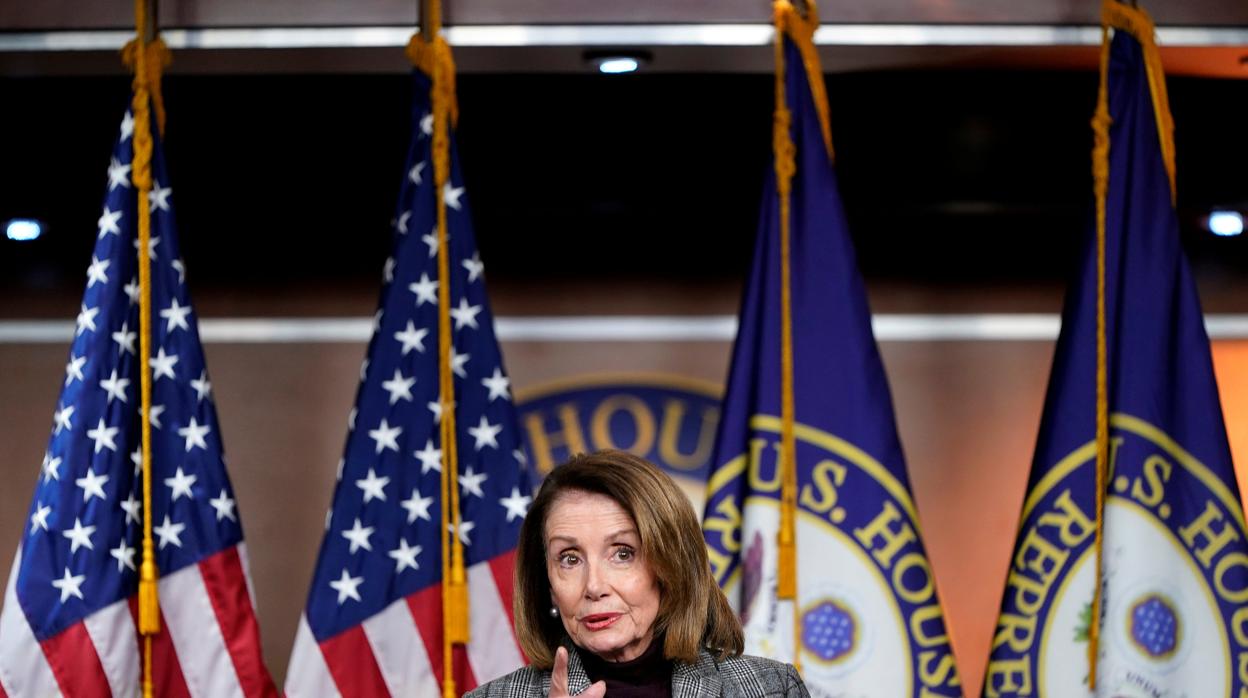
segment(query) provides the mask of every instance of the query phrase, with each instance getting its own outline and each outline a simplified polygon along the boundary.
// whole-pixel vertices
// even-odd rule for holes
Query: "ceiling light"
[[[1209,231],[1218,236],[1228,237],[1241,235],[1244,230],[1244,222],[1243,215],[1237,211],[1223,211],[1213,211],[1207,218],[1206,225]]]
[[[584,60],[595,67],[598,72],[605,74],[624,74],[636,72],[649,62],[651,55],[645,52],[633,51],[594,51],[584,53]]]
[[[8,221],[6,228],[6,236],[9,240],[18,241],[32,241],[39,238],[42,234],[43,226],[39,221],[32,219],[23,219],[19,218]]]
[[[613,57],[603,59],[598,62],[598,68],[599,72],[607,74],[619,74],[635,72],[640,66],[639,62],[635,58],[627,57]]]

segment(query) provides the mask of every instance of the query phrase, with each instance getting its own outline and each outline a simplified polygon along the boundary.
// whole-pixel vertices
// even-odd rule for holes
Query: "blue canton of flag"
[[[708,482],[704,527],[714,575],[741,616],[746,634],[746,652],[792,662],[800,658],[804,679],[813,696],[961,696],[961,690],[932,574],[923,549],[884,371],[872,333],[870,315],[809,80],[823,80],[820,73],[807,74],[799,47],[785,38],[785,94],[792,116],[791,137],[797,149],[791,196],[792,322],[798,493],[797,538],[798,604],[777,599],[777,535],[780,517],[781,334],[780,207],[774,172],[765,187],[763,210]]]
[[[89,695],[139,695],[141,642],[136,632],[138,573],[142,543],[142,504],[139,327],[137,196],[131,178],[135,122],[127,111],[108,171],[108,188],[50,439],[0,616],[0,679],[8,696]],[[156,695],[276,695],[262,662],[258,630],[249,593],[241,521],[225,467],[219,426],[176,235],[169,182],[159,134],[153,133],[153,187],[149,195],[152,323],[151,391],[152,505],[163,631],[154,638],[153,682]]]
[[[1105,296],[1109,430],[1109,473],[1105,503],[1101,618],[1092,617],[1095,586],[1097,306],[1097,225],[1090,226],[1078,272],[1067,298],[1018,537],[1007,580],[984,686],[985,696],[1090,696],[1089,655],[1092,625],[1098,623],[1096,696],[1240,696],[1248,689],[1248,638],[1242,628],[1248,593],[1248,542],[1196,287],[1183,254],[1164,148],[1173,154],[1164,84],[1147,14],[1116,3],[1105,4],[1106,20],[1115,28],[1108,63],[1109,161],[1105,232]]]
[[[290,696],[351,695],[440,695],[442,675],[442,585],[440,511],[441,466],[438,328],[438,238],[432,155],[432,120],[428,78],[416,71],[414,133],[400,195],[393,256],[386,260],[380,306],[349,425],[347,441],[325,534],[291,662],[286,689]],[[457,657],[458,687],[464,691],[523,665],[510,622],[514,550],[531,491],[510,390],[488,307],[482,265],[475,243],[462,176],[452,142],[452,173],[443,190],[448,222],[450,286],[460,500],[471,609],[467,657]]]

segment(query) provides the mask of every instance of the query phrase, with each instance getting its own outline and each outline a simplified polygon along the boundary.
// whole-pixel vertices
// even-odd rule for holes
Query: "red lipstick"
[[[594,631],[604,630],[612,625],[623,614],[617,613],[600,613],[582,617],[581,621],[589,630]]]

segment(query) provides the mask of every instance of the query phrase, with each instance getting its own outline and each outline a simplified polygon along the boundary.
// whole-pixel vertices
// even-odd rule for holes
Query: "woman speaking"
[[[541,486],[521,530],[516,557],[514,608],[517,637],[531,664],[469,692],[468,698],[550,696],[677,698],[809,696],[793,666],[743,654],[742,628],[711,574],[699,523],[687,498],[670,477],[644,459],[617,450],[578,455],[552,471]]]

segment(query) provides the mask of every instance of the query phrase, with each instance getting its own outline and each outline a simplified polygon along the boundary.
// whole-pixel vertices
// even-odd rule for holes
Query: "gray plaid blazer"
[[[772,660],[745,655],[727,658],[718,662],[704,649],[694,665],[675,661],[672,676],[672,698],[809,698],[809,694],[793,666]],[[524,667],[466,693],[465,698],[528,698],[549,696],[552,672]],[[570,694],[574,696],[589,688],[590,682],[576,649],[569,648],[568,681]]]

